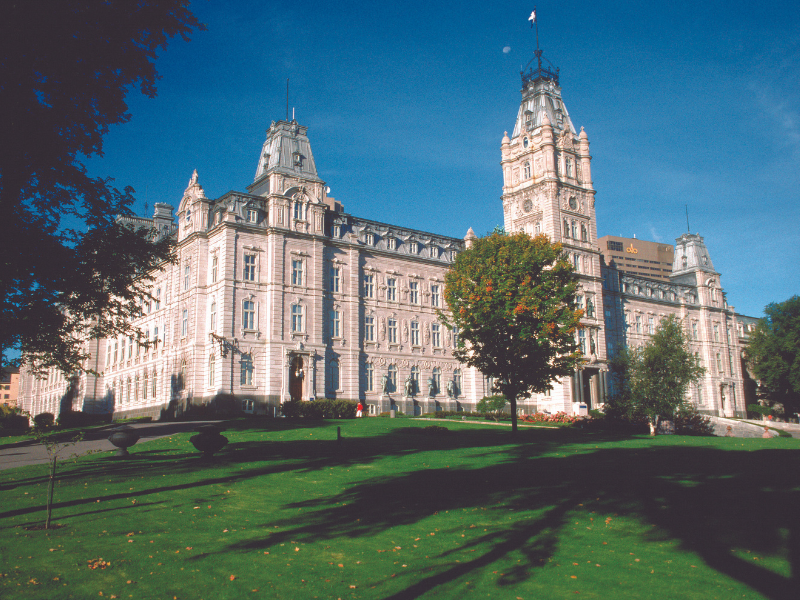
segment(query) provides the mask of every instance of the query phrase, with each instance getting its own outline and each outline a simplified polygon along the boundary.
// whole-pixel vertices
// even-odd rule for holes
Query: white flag
[[[531,21],[531,27],[533,27],[533,25],[536,21],[536,11],[534,10],[531,14],[529,18],[529,21]]]

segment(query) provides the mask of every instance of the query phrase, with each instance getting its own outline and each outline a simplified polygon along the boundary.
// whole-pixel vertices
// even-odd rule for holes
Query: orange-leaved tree
[[[553,381],[571,374],[582,358],[575,339],[582,312],[576,305],[577,278],[560,245],[541,235],[532,238],[524,233],[507,234],[495,232],[485,237],[475,239],[470,248],[459,254],[445,278],[445,298],[450,312],[439,316],[446,323],[459,329],[459,347],[452,352],[458,360],[495,379],[494,391],[504,394],[510,405],[513,431],[517,429],[516,400],[551,389]]]

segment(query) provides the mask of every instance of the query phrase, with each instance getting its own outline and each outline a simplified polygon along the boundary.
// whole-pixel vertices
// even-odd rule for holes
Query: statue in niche
[[[408,341],[409,332],[408,325],[406,321],[404,321],[403,324],[403,341],[406,342]]]
[[[591,298],[590,298],[588,299],[587,300],[586,309],[587,317],[593,318],[594,316],[594,306],[593,302]]]
[[[424,344],[429,346],[430,342],[430,337],[431,337],[429,324],[425,323],[424,334]]]
[[[447,384],[447,393],[450,398],[454,398],[455,396],[455,386],[454,381],[450,380]]]
[[[379,322],[380,338],[383,342],[386,338],[386,323],[385,318],[381,317]]]
[[[436,395],[438,391],[436,388],[436,384],[434,379],[432,376],[427,379],[429,393],[429,397],[432,397]]]
[[[590,332],[589,340],[590,342],[590,352],[592,355],[596,355],[596,349],[595,336],[594,332]]]
[[[389,393],[390,391],[390,381],[388,375],[384,374],[381,379],[381,389],[383,393]]]
[[[414,381],[412,377],[408,376],[406,380],[404,385],[405,389],[405,396],[410,397],[414,394]]]

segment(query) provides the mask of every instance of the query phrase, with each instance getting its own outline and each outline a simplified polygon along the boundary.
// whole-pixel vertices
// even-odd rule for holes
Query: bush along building
[[[283,401],[328,398],[362,400],[371,414],[395,409],[409,415],[444,410],[472,410],[480,399],[491,394],[492,382],[451,357],[459,334],[439,321],[446,269],[475,233],[460,239],[364,219],[346,213],[318,176],[306,127],[293,120],[272,122],[257,162],[256,179],[242,192],[230,192],[216,199],[207,199],[195,171],[175,212],[169,204],[156,204],[153,219],[127,218],[132,227],[151,227],[175,238],[177,261],[155,274],[151,299],[144,300],[144,315],[134,323],[151,343],[140,346],[134,338],[87,340],[93,373],[73,377],[23,378],[20,395],[23,406],[32,413],[57,412],[65,403],[77,410],[121,416],[173,417],[194,406],[209,405],[234,413],[278,415]],[[662,317],[675,313],[685,322],[693,349],[707,373],[691,392],[691,400],[704,413],[742,416],[746,405],[742,351],[752,319],[738,316],[728,302],[702,237],[686,233],[675,241],[671,274],[648,278],[605,263],[598,240],[588,134],[574,127],[561,95],[558,70],[544,67],[539,49],[522,74],[522,98],[511,137],[506,133],[501,140],[502,196],[505,230],[547,235],[562,244],[580,278],[578,305],[584,309],[583,328],[576,334],[586,362],[569,378],[555,383],[553,389],[518,403],[520,413],[541,411],[577,413],[602,406],[608,395],[607,361],[624,346],[644,344]]]

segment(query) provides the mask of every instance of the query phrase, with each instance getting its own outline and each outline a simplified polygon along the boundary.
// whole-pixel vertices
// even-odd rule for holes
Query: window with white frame
[[[364,240],[365,244],[370,246],[374,245],[375,241],[375,239],[374,234],[370,233],[366,233],[364,237]]]
[[[242,412],[249,414],[253,414],[255,411],[254,400],[252,399],[246,398],[242,400],[241,408],[242,406]]]
[[[418,321],[412,321],[410,325],[410,342],[412,346],[420,346],[420,329]]]
[[[655,332],[655,328],[654,317],[652,316],[648,316],[648,333],[650,334],[654,334]]]
[[[215,384],[215,367],[216,363],[215,354],[212,352],[209,357],[208,376],[208,386],[211,387]]]
[[[387,278],[387,300],[393,302],[397,300],[397,280],[394,278]]]
[[[336,293],[340,292],[340,267],[336,266],[332,266],[330,269],[330,282],[329,286],[332,293]]]
[[[530,178],[531,176],[531,167],[530,162],[526,161],[523,166],[523,178],[526,180]]]
[[[210,308],[210,331],[215,332],[216,330],[216,302],[212,301]]]
[[[388,391],[391,392],[396,391],[397,387],[397,366],[393,363],[388,366],[387,372],[388,384]]]
[[[364,372],[365,378],[364,383],[365,391],[371,392],[374,391],[374,365],[370,362],[366,362]]]
[[[114,340],[113,363],[115,365],[118,361],[118,354],[119,340],[117,339],[118,340]],[[124,354],[124,350],[123,348],[123,352]]]
[[[157,288],[156,293],[155,305],[155,309],[156,311],[160,310],[161,304],[161,288]]]
[[[586,348],[586,334],[585,330],[581,329],[578,333],[579,341],[579,346],[581,353],[585,355],[587,353]]]
[[[188,290],[189,289],[190,281],[190,277],[191,271],[190,264],[187,263],[184,268],[184,278],[183,287],[184,291]]]
[[[457,348],[461,347],[460,346],[459,328],[457,326],[453,326],[452,329],[453,343],[453,347],[457,349]]]
[[[254,378],[254,366],[252,356],[248,354],[242,354],[240,364],[241,369],[240,380],[240,384],[244,386],[252,386]]]
[[[431,338],[433,347],[437,348],[441,347],[441,326],[437,323],[433,323],[431,326]]]
[[[252,300],[243,300],[243,319],[242,323],[243,329],[248,330],[255,330],[255,302]]]
[[[408,245],[409,249],[409,253],[415,255],[419,253],[419,247],[418,242],[414,241],[410,241]]]
[[[396,250],[397,246],[397,239],[393,237],[389,237],[388,239],[387,237],[387,248],[390,250]]]
[[[256,281],[256,254],[244,254],[244,266],[243,279],[246,281]]]
[[[256,210],[248,207],[246,216],[248,224],[249,223],[257,223],[258,219],[258,214]]]
[[[303,332],[303,306],[299,304],[293,304],[291,307],[291,331],[294,333],[298,333]]]
[[[291,281],[292,285],[300,286],[303,285],[303,259],[292,259],[291,264],[292,267],[291,272]]]
[[[337,224],[338,225],[333,225],[332,232],[332,237],[335,238],[340,238],[341,236],[341,226]]]
[[[329,390],[334,392],[340,389],[340,368],[338,360],[334,360],[330,362],[329,369],[330,376],[329,379]]]
[[[112,356],[112,343],[110,339],[106,342],[107,353],[106,362],[106,367],[108,367],[113,363],[111,362]]]
[[[719,325],[715,324],[713,326],[713,334],[714,342],[719,342],[720,338]]]
[[[364,340],[367,342],[375,342],[375,317],[369,315],[365,316],[364,323]]]
[[[642,331],[642,322],[641,315],[636,315],[635,318],[635,332],[637,333],[641,333]]]
[[[182,309],[182,314],[181,337],[183,338],[187,337],[188,333],[188,309]]]
[[[434,307],[440,307],[440,286],[437,284],[431,284],[431,305]]]
[[[214,283],[217,281],[218,273],[218,255],[213,255],[211,261],[211,282]]]
[[[303,220],[305,217],[305,213],[304,206],[302,202],[294,202],[294,220]]]
[[[409,281],[409,302],[412,304],[419,304],[419,283],[415,281]]]
[[[331,316],[330,320],[331,326],[331,338],[341,338],[341,311],[333,309],[335,310],[331,310]]]
[[[388,343],[393,344],[397,344],[397,320],[393,318],[389,318],[388,321],[387,334],[388,332]]]
[[[716,361],[717,369],[720,375],[724,375],[722,360],[721,355],[720,353],[716,353]]]
[[[363,280],[363,289],[364,297],[369,298],[374,298],[374,274],[365,274]]]

